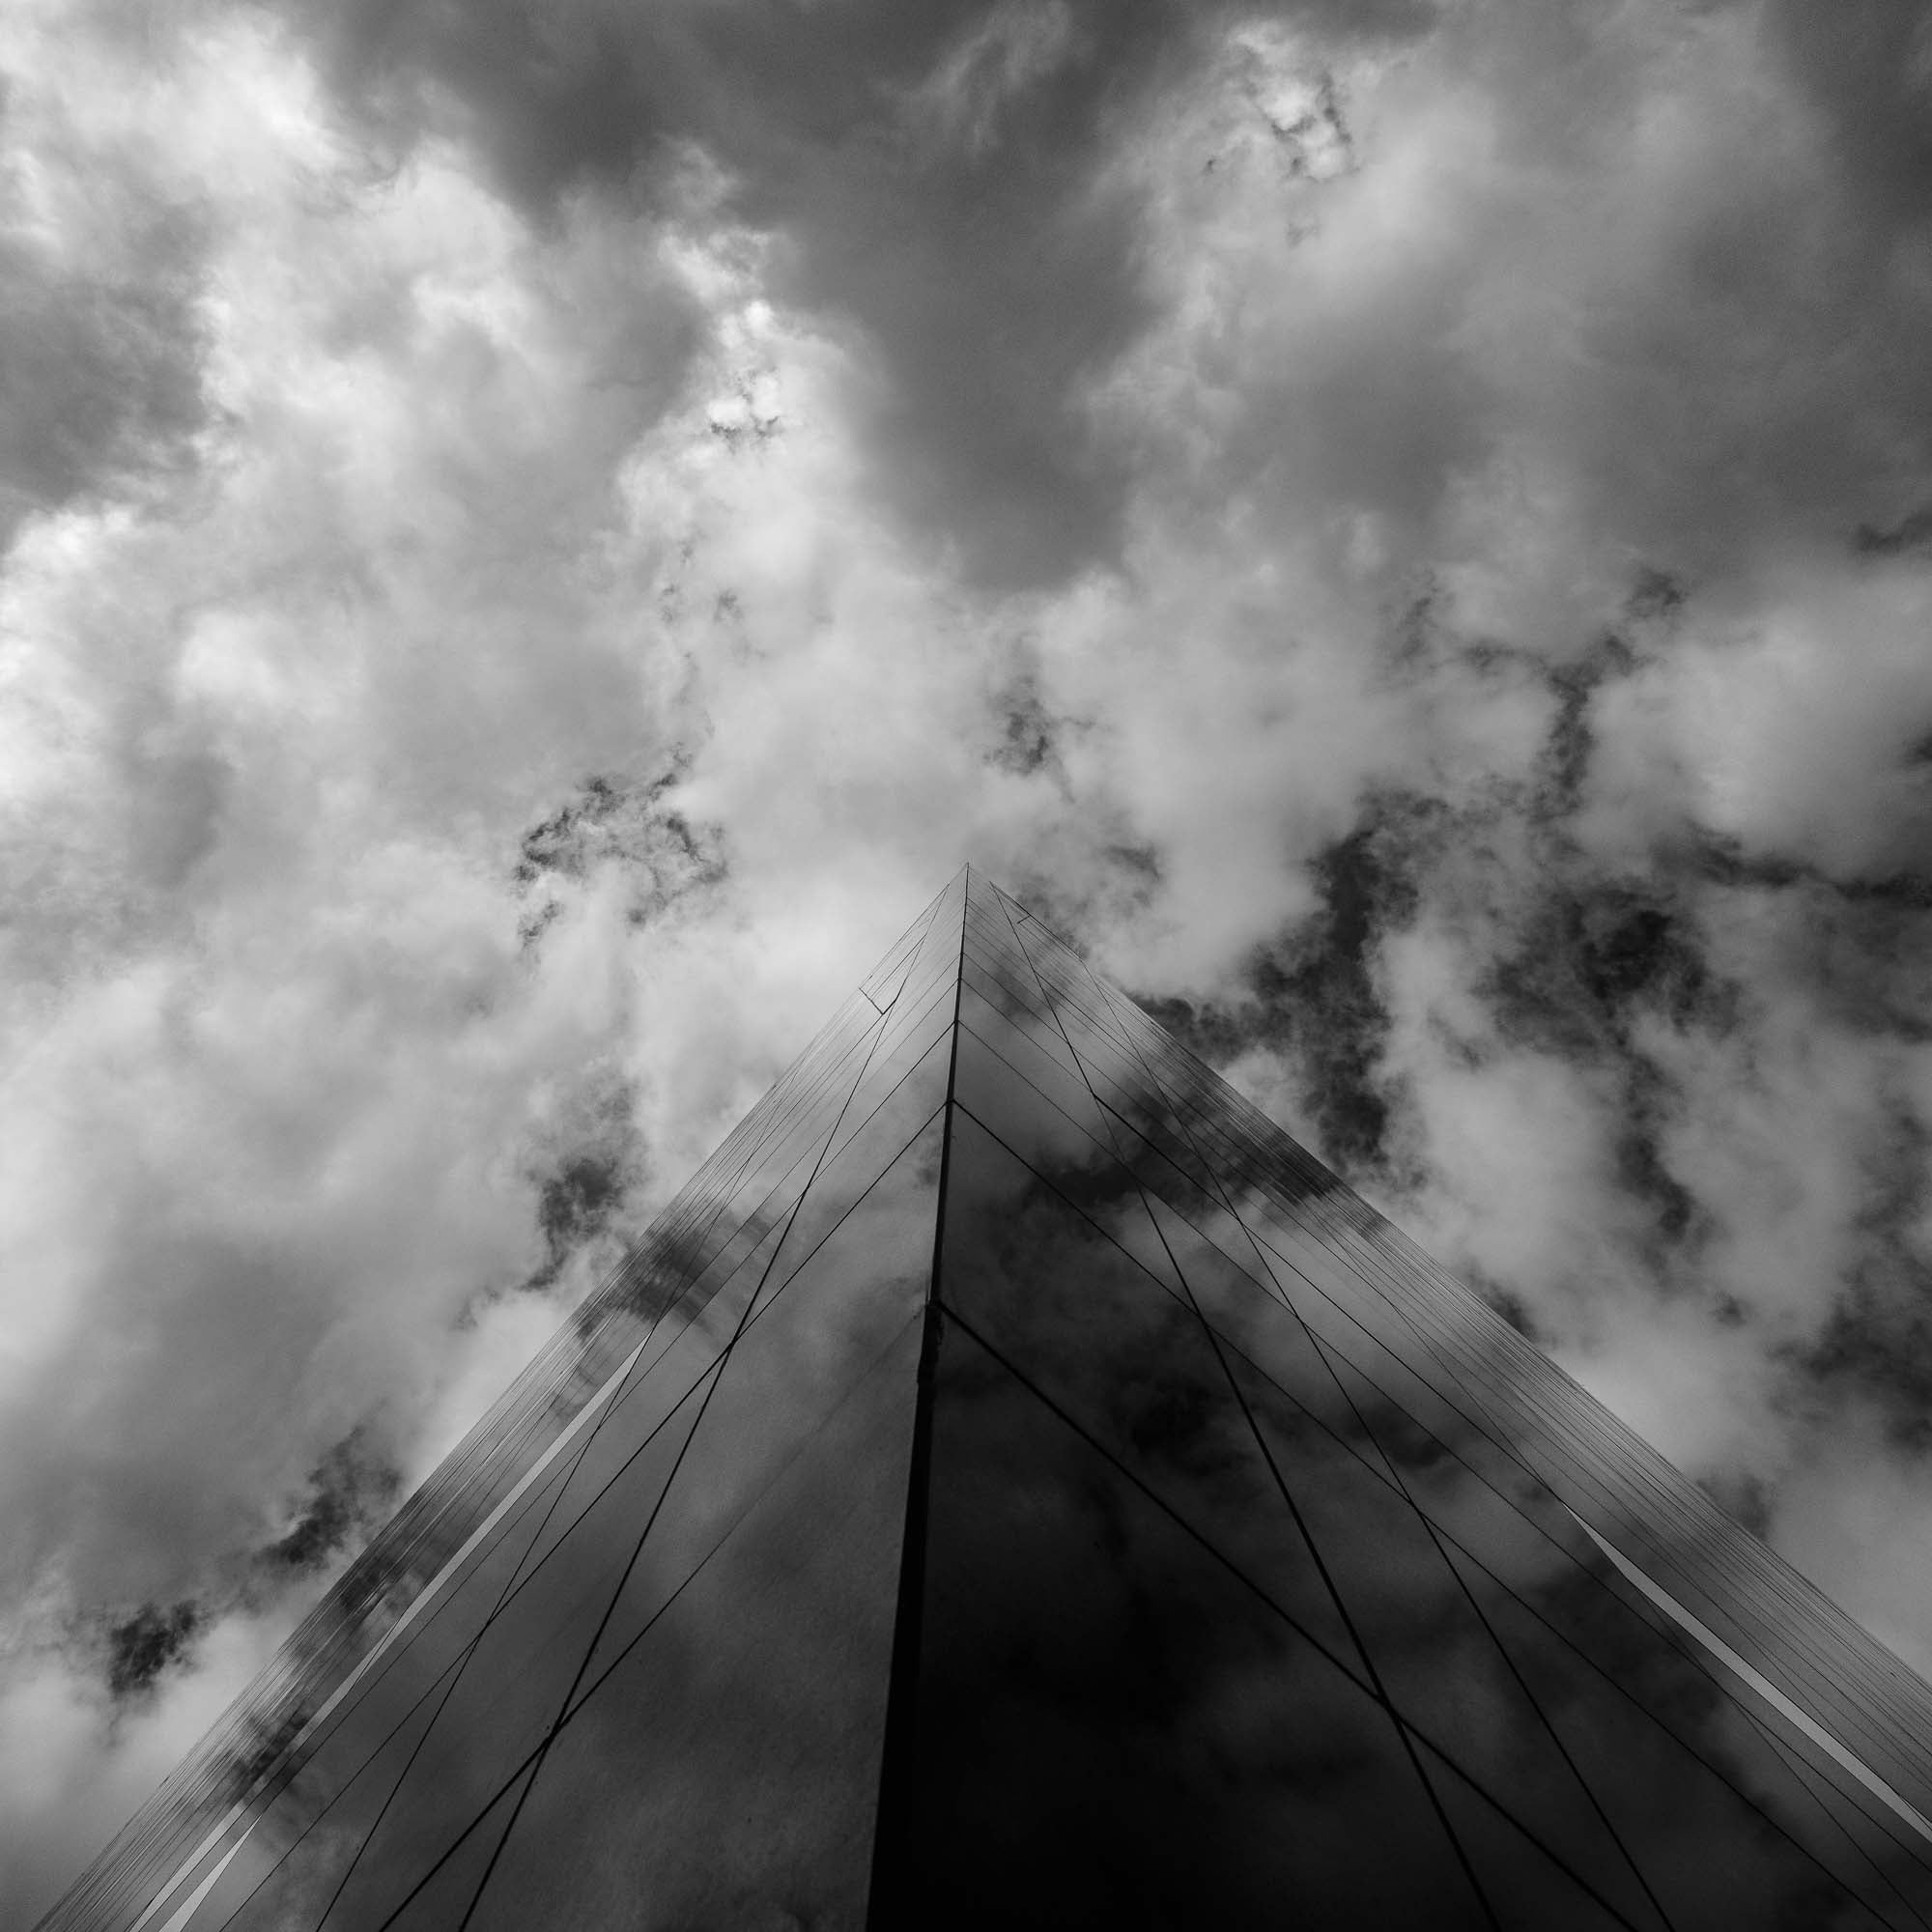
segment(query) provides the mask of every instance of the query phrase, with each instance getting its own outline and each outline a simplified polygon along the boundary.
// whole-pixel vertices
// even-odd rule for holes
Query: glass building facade
[[[1084,1926],[1821,1928],[1932,1926],[1932,1696],[1927,1687],[993,885],[971,870],[952,882],[491,1412],[357,1559],[258,1680],[43,1922],[61,1932],[448,1932],[571,1928]]]

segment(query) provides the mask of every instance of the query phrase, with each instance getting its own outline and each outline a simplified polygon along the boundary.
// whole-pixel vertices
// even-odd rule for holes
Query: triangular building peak
[[[795,1925],[1921,1926],[1932,1918],[1932,1697],[1925,1686],[976,867],[959,871],[599,1289],[330,1591],[266,1672],[44,1921],[63,1932]]]

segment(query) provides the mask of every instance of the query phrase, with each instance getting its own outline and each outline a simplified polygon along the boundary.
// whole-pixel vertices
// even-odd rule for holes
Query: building
[[[45,1920],[49,1928],[341,1928],[1121,1926],[1855,1927],[1932,1921],[1932,1695],[1923,1684],[980,873],[956,877],[509,1392],[355,1562],[273,1664]]]

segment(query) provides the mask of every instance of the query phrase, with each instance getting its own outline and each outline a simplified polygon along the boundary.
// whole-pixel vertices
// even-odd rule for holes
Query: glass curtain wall
[[[964,872],[941,895],[599,1291],[342,1578],[268,1671],[55,1910],[48,1927],[158,1931],[948,1925],[1932,1928],[1932,1692],[982,874]]]

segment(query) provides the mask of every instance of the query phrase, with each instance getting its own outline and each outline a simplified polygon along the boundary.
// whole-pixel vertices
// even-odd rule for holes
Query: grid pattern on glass
[[[949,1320],[985,1348],[1249,1588],[1300,1638],[1268,1689],[1309,1722],[1323,1705],[1318,1692],[1347,1684],[1380,1749],[1398,1761],[1425,1747],[1458,1776],[1468,1775],[1469,1749],[1437,1747],[1455,1733],[1460,1709],[1417,1711],[1418,1688],[1446,1679],[1468,1700],[1487,1701],[1492,1731],[1508,1719],[1509,1819],[1529,1829],[1528,1849],[1553,1844],[1564,1861],[1541,1861],[1588,1880],[1578,1904],[1598,1891],[1624,1905],[1623,1921],[1654,1925],[1629,1865],[1596,1818],[1557,1780],[1562,1769],[1511,1685],[1477,1681],[1458,1654],[1481,1644],[1477,1629],[1444,1634],[1442,1600],[1454,1577],[1440,1568],[1434,1592],[1418,1588],[1433,1553],[1400,1512],[1368,1522],[1366,1478],[1350,1491],[1334,1465],[1311,1469],[1307,1453],[1267,1455],[1189,1299],[1110,1238],[1122,1216],[1146,1212],[1130,1179],[1116,1171],[1109,1190],[1099,1156],[1069,1175],[1061,1139],[1027,1148],[1056,1181],[997,1142],[973,1116],[1001,1078],[991,1064],[970,1065],[963,1037],[946,1239],[938,1276]],[[1404,1662],[1363,1611],[1405,1622],[1412,1665],[1404,1723],[1394,1722],[1388,1665]],[[1283,1465],[1306,1480],[1336,1533],[1326,1548],[1279,1478]],[[942,1431],[935,1442],[932,1511],[937,1538],[955,1476]],[[1319,1822],[1277,1794],[1269,1834],[1301,1834]],[[1128,1579],[1147,1603],[1163,1603],[1173,1591],[1165,1574],[1143,1571]],[[1133,1659],[1122,1656],[1116,1700],[1125,1722],[1135,1708]],[[1063,1613],[1058,1592],[1033,1593],[1021,1574],[1005,1593]],[[1070,1210],[1067,1195],[1077,1194],[1109,1230]],[[1037,1878],[1044,1848],[1028,1843],[1022,1862]],[[1425,1804],[1434,1794],[1418,1780],[1410,1796]],[[933,1747],[943,1759],[960,1747],[943,1741]],[[995,1541],[977,1560],[994,1561]]]
[[[1406,1330],[1406,1350],[1424,1350],[1575,1509],[1803,1707],[1810,1710],[1923,1814],[1932,1786],[1932,1690],[1856,1624],[1728,1518],[1651,1448],[1622,1428],[1548,1361],[1119,994],[1106,987],[1020,908],[1013,909],[1025,948],[1077,1027],[1093,1023],[1096,1060],[1104,1064],[1126,1043],[1141,1065],[1120,1062],[1124,1083],[1154,1111],[1167,1111],[1173,1133],[1226,1179],[1233,1205],[1353,1283],[1354,1311],[1362,1320]]]
[[[1512,1828],[1500,1840],[1489,1825],[1463,1848],[1535,1840],[1492,1888],[1491,1904],[1539,1893],[1531,1871],[1553,1855],[1621,1923],[1731,1923],[1755,1896],[1770,1923],[1776,1898],[1806,1900],[1807,1923],[1921,1923],[1925,1869],[1911,1833],[1708,1649],[1687,1639],[1579,1534],[1572,1498],[1546,1479],[1552,1430],[1534,1426],[1556,1393],[1600,1435],[1628,1435],[1547,1363],[1514,1407],[1470,1395],[1482,1349],[1447,1350],[1443,1336],[1514,1335],[1437,1271],[1419,1287],[1371,1211],[1179,1049],[1009,900],[974,877],[966,924],[959,1105],[1115,1250],[1165,1289],[1193,1304],[1316,1551],[1385,1695],[1410,1729],[1484,1747],[1421,1757],[1443,1809],[1461,1818],[1478,1802]],[[1591,1480],[1649,1513],[1652,1536],[1668,1535],[1682,1479],[1653,1493],[1642,1486],[1647,1450],[1608,1477],[1582,1456],[1572,1493]],[[1030,1283],[1032,1302],[1113,1304],[1063,1264]],[[1829,1631],[1802,1633],[1836,1669],[1833,1689],[1861,1681]],[[1733,1617],[1776,1623],[1804,1592],[1733,1605]],[[1083,1378],[1120,1393],[1133,1378],[1088,1365]],[[1037,1350],[1030,1371],[1052,1395],[1051,1350]],[[1119,1324],[1101,1319],[1086,1333],[1100,1350]],[[1756,1548],[1758,1571],[1782,1567]]]
[[[1363,1690],[1293,1631],[1256,1585],[953,1319],[949,1321],[934,1383],[933,1473],[916,1741],[896,1882],[911,1908],[871,1923],[942,1926],[1260,1925],[1378,1925],[1484,1926],[1488,1921],[1384,1715]]]
[[[441,1621],[444,1635],[464,1620],[447,1604],[489,1550],[540,1523],[611,1412],[637,1413],[632,1385],[697,1344],[724,1314],[711,1305],[799,1212],[815,1164],[863,1156],[856,1138],[877,1113],[903,1108],[906,1085],[923,1059],[914,1029],[938,1037],[951,1017],[904,1009],[909,988],[931,1009],[934,971],[949,979],[956,959],[957,910],[950,943],[928,948],[936,922],[963,899],[963,877],[939,895],[877,969],[703,1166],[634,1250],[342,1577],[263,1674],[47,1918],[49,1928],[216,1923],[248,1871],[255,1827],[295,1843],[344,1782],[355,1733],[350,1711],[392,1701],[410,1674],[394,1658]],[[459,1662],[399,1703],[449,1695]],[[331,1759],[302,1774],[333,1736],[344,1741]],[[800,1218],[810,1223],[834,1192],[826,1186]],[[530,1567],[518,1587],[529,1598],[542,1569]],[[468,1635],[448,1647],[459,1661],[469,1654]],[[366,1720],[363,1741],[381,1748]],[[189,1908],[211,1878],[211,1894]]]
[[[483,1932],[560,1918],[567,1922],[674,1926],[703,1922],[856,1923],[864,1908],[898,1563],[919,1322],[930,1260],[941,1126],[937,1119],[895,1173],[895,1189],[876,1189],[786,1297],[803,1296],[750,1329],[685,1472],[678,1519],[659,1524],[661,1578],[636,1577],[594,1660],[588,1690],[496,1871],[474,1923]]]
[[[897,1520],[873,1508],[871,1538],[855,1537],[850,1503],[862,1485],[849,1466],[838,1469],[838,1498],[809,1521],[805,1504],[828,1492],[801,1473],[851,1447],[855,1390],[868,1388],[866,1475],[875,1492],[894,1485],[872,1463],[901,1467],[911,1410],[911,1377],[891,1378],[880,1365],[916,1316],[929,1252],[939,1122],[929,1109],[926,1123],[800,1267],[746,1319],[735,1350],[681,1403],[683,1427],[659,1438],[657,1458],[639,1456],[603,1497],[613,1505],[585,1564],[564,1546],[554,1593],[538,1595],[535,1618],[501,1620],[496,1658],[478,1658],[472,1702],[438,1718],[442,1747],[407,1766],[395,1801],[364,1842],[325,1924],[360,1926],[414,1917],[451,1861],[470,1861],[477,1833],[500,1833],[461,1914],[480,1925],[500,1919],[499,1886],[562,1900],[600,1869],[579,1839],[600,1805],[614,1833],[610,1850],[662,1891],[692,1857],[691,1814],[744,1817],[751,1782],[736,1766],[688,1752],[691,1714],[676,1699],[696,1693],[694,1605],[720,1650],[710,1661],[747,1694],[759,1683],[771,1699],[808,1689],[823,1703],[813,1734],[828,1739],[842,1719],[852,1757],[863,1755],[865,1685],[831,1673],[837,1647],[814,1646],[804,1679],[775,1668],[759,1679],[741,1634],[737,1665],[726,1668],[726,1636],[762,1615],[797,1643],[808,1605],[792,1545],[822,1543],[849,1596],[832,1629],[849,1648],[864,1621],[848,1599],[866,1574],[886,1573],[872,1592],[872,1625],[882,1629],[896,1568],[885,1547]],[[295,1875],[262,1887],[234,1918],[212,1916],[210,1924],[282,1926]],[[773,1562],[792,1572],[788,1591],[763,1587],[718,1616],[720,1578],[743,1585]],[[817,1794],[766,1777],[770,1804],[800,1815]],[[840,1789],[870,1792],[870,1771],[846,1762]],[[849,1889],[867,1847],[860,1846],[839,1873]],[[883,1660],[870,1674],[870,1703],[883,1700]],[[644,1829],[653,1804],[665,1823],[655,1836]]]
[[[1445,1487],[1436,1465],[1444,1461],[1442,1444],[1424,1440],[1411,1424],[1405,1455],[1423,1463],[1423,1480],[1406,1479],[1375,1435],[1403,1412],[1392,1405],[1350,1392],[1322,1350],[1294,1322],[1282,1320],[1281,1304],[1246,1277],[1156,1195],[1147,1197],[1169,1253],[1150,1263],[1144,1235],[1136,1238],[1128,1221],[1118,1213],[1106,1218],[1106,1233],[1172,1288],[1175,1256],[1185,1257],[1180,1272],[1198,1285],[1200,1300],[1218,1333],[1246,1403],[1270,1435],[1281,1426],[1265,1410],[1290,1391],[1389,1493],[1396,1513],[1383,1529],[1373,1527],[1373,1510],[1356,1507],[1343,1515],[1335,1541],[1337,1573],[1358,1565],[1370,1551],[1384,1560],[1426,1524],[1432,1542],[1437,1539],[1433,1525],[1450,1504],[1464,1505],[1473,1483]],[[1048,1129],[1045,1160],[1037,1137],[1033,1151],[1065,1201],[1080,1200],[1089,1213],[1098,1216],[1102,1195],[1087,1164],[1074,1174],[1066,1152],[1070,1124],[1058,1111],[1036,1105],[1037,1116],[1055,1119],[1058,1130]],[[962,1038],[961,1111],[970,1117],[975,1106],[996,1119],[1009,1112],[998,1078],[979,1078],[971,1038]],[[1544,1796],[1570,1784],[1578,1786],[1593,1811],[1602,1808],[1562,1744],[1549,1739],[1566,1760],[1566,1778],[1531,1779],[1519,1805],[1534,1812]],[[1520,1513],[1535,1505],[1537,1494],[1521,1490],[1479,1492],[1508,1526],[1529,1527]],[[1469,1631],[1492,1673],[1499,1666],[1514,1680],[1520,1675],[1489,1632]],[[1577,1547],[1574,1524],[1547,1493],[1540,1493],[1545,1521],[1553,1515]],[[1489,1702],[1499,1711],[1528,1689],[1520,1682],[1492,1690]],[[1411,1616],[1427,1609],[1428,1591],[1406,1590],[1398,1605]],[[1326,1475],[1312,1488],[1317,1506],[1333,1501],[1338,1486]],[[1417,1680],[1434,1695],[1442,1657],[1436,1655]],[[1137,1373],[1123,1363],[1119,1377],[1104,1368],[1093,1372],[1105,1381],[1134,1382]],[[1468,1671],[1441,1678],[1463,1695],[1471,1688]],[[1023,1104],[1017,1125],[1007,1122],[1008,1135],[1023,1140],[1029,1130]],[[1104,1152],[1092,1139],[1085,1142],[1090,1164],[1101,1164]],[[1517,1551],[1492,1550],[1492,1561],[1518,1562]],[[1446,1588],[1454,1577],[1435,1564],[1436,1581]],[[1804,1816],[1817,1808],[1808,1798],[1795,1807]],[[1094,1336],[1114,1333],[1114,1324],[1099,1321]],[[1774,1757],[1769,1772],[1775,1783],[1783,1777]],[[1496,1523],[1477,1525],[1493,1541]],[[1465,1623],[1469,1611],[1482,1615],[1473,1603],[1463,1605]]]
[[[547,1540],[475,1645],[467,1679],[439,1705],[427,1748],[412,1751],[367,1844],[352,1848],[355,1870],[343,1873],[329,1923],[357,1924],[380,1920],[397,1885],[447,1852],[490,1801],[506,1764],[514,1771],[543,1745],[543,1730],[580,1657],[583,1681],[595,1681],[610,1655],[627,1648],[638,1622],[653,1617],[705,1560],[715,1517],[762,1482],[753,1451],[788,1418],[793,1437],[835,1401],[827,1379],[851,1322],[850,1303],[898,1284],[899,1299],[915,1307],[929,1254],[942,1060],[923,1078],[901,1078],[889,1104],[820,1171],[787,1228],[797,1242],[792,1260],[774,1254],[735,1294],[738,1353],[727,1376],[719,1350],[665,1356],[653,1376],[666,1392],[648,1404],[652,1377],[626,1391],[601,1437],[611,1445],[578,1517]],[[283,1894],[330,1855],[330,1841],[318,1838],[284,1870],[271,1833],[254,1833],[248,1844],[277,1851],[266,1875],[238,1861],[193,1923],[247,1925],[284,1923]],[[687,1456],[696,1414],[706,1415],[711,1453]],[[642,1564],[623,1559],[634,1531]],[[678,1492],[659,1516],[672,1475]]]

